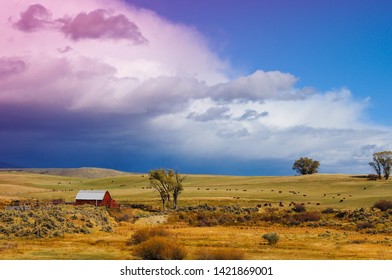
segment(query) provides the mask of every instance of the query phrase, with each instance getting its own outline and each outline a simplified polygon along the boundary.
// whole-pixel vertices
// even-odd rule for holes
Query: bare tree
[[[170,193],[172,184],[168,177],[166,170],[162,169],[155,169],[157,170],[152,170],[149,172],[149,176],[150,186],[154,188],[159,194],[161,198],[163,210],[166,210],[166,201],[170,201]]]
[[[175,209],[177,208],[178,200],[179,195],[183,192],[183,186],[182,182],[186,179],[186,176],[181,176],[178,172],[171,169],[167,170],[168,169],[157,169],[149,171],[149,176],[150,186],[159,192],[161,198],[162,204],[163,209],[166,210],[166,203],[170,204],[172,195],[173,199],[173,208]]]
[[[385,151],[381,152],[377,152],[373,154],[373,162],[369,162],[369,165],[373,167],[377,173],[380,179],[381,179],[381,171],[383,172],[384,176],[384,177],[387,181],[389,179],[392,165],[392,151]]]
[[[186,176],[182,176],[177,172],[179,171],[175,171],[174,175],[175,179],[175,182],[173,188],[173,208],[176,209],[177,209],[178,196],[182,193],[183,189],[183,187],[182,182],[185,181],[187,177]]]
[[[378,179],[381,179],[382,177],[382,167],[380,162],[374,153],[373,157],[373,161],[368,163],[370,164],[369,165],[374,168],[375,171],[378,177]]]

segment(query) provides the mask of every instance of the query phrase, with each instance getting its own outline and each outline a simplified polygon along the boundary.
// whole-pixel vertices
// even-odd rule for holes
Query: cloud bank
[[[388,128],[367,123],[365,113],[369,100],[357,100],[346,87],[323,93],[312,87],[301,88],[297,86],[299,78],[290,73],[260,70],[230,78],[235,71],[230,64],[209,48],[206,39],[195,29],[163,18],[151,11],[127,5],[121,1],[103,1],[95,0],[75,1],[24,0],[16,2],[7,1],[0,12],[0,54],[0,151],[8,161],[20,165],[96,165],[127,169],[133,168],[138,165],[150,168],[165,164],[153,162],[159,157],[179,166],[195,166],[197,159],[203,167],[210,160],[230,159],[234,162],[249,163],[266,160],[291,161],[302,155],[317,158],[327,172],[368,172],[367,163],[374,151],[391,148],[392,136]]]

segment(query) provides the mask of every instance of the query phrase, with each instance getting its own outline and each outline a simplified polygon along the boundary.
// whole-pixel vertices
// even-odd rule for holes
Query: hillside
[[[184,190],[180,197],[179,206],[196,205],[206,203],[215,205],[234,204],[239,204],[246,207],[269,203],[278,208],[281,202],[284,207],[289,207],[290,202],[305,203],[307,207],[324,209],[326,207],[334,207],[344,209],[351,209],[363,207],[371,207],[376,202],[382,199],[392,200],[392,180],[387,181],[383,180],[371,181],[363,176],[322,174],[303,176],[231,176],[197,175],[189,174],[184,184]],[[78,191],[82,189],[107,189],[115,200],[121,203],[140,203],[160,206],[159,194],[149,187],[149,181],[146,175],[94,169],[49,170],[45,169],[37,174],[18,171],[0,171],[0,198],[8,199],[25,198],[52,199],[62,198],[68,201],[73,201]],[[116,176],[104,177],[114,173]]]

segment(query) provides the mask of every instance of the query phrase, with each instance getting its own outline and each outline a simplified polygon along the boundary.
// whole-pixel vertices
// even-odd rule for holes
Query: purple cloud
[[[26,68],[26,63],[22,60],[17,58],[11,57],[3,57],[1,58],[0,59],[0,79],[23,72]]]
[[[147,42],[147,40],[141,33],[137,25],[129,20],[124,14],[112,15],[107,11],[100,9],[98,9],[87,14],[83,12],[72,18],[65,18],[58,20],[63,23],[61,31],[75,41],[83,39],[97,39],[101,38],[118,39],[126,39],[138,44],[142,44]]]
[[[20,30],[26,32],[32,32],[44,27],[52,22],[51,17],[51,13],[43,6],[39,4],[35,4],[28,7],[28,9],[20,14],[20,19],[13,26]]]
[[[76,41],[83,39],[99,39],[103,38],[110,39],[122,39],[129,40],[136,44],[142,44],[147,43],[147,39],[143,36],[138,27],[135,23],[131,21],[123,14],[112,15],[112,13],[103,9],[97,9],[89,13],[82,12],[73,17],[69,17],[65,16],[62,18],[54,20],[49,10],[41,4],[35,4],[28,7],[26,11],[22,12],[18,21],[14,23],[14,27],[24,32],[33,32],[38,30],[52,27],[53,28],[60,31],[73,40]]]

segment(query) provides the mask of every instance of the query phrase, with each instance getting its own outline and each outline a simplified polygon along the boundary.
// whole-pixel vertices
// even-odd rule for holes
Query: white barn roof
[[[103,200],[104,196],[107,191],[105,190],[80,190],[77,195],[76,198],[76,200]]]

